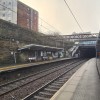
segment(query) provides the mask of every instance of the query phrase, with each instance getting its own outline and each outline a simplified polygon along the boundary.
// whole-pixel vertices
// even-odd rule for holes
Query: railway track
[[[14,80],[16,81],[9,82],[5,84],[2,84],[0,87],[0,100],[9,100],[13,99],[15,100],[19,100],[27,95],[28,95],[34,91],[35,91],[39,88],[45,86],[43,85],[49,83],[49,81],[52,81],[51,75],[52,77],[60,75],[60,73],[64,73],[62,72],[66,70],[66,71],[71,70],[69,66],[75,65],[76,62],[77,62],[79,61],[73,61],[75,62],[72,62],[68,64],[68,63],[63,65],[59,65],[59,68],[58,66],[51,69],[45,70],[38,73],[36,73],[32,75],[30,75],[26,77],[24,77],[20,79]],[[83,62],[82,60],[79,64]],[[53,80],[55,80],[54,78]]]
[[[40,88],[35,91],[24,98],[21,100],[50,100],[50,99],[54,94],[54,93],[58,91],[61,87],[71,76],[77,69],[77,66],[81,64],[81,63],[84,61],[80,62],[75,65],[67,70],[63,73],[52,80]]]
[[[0,84],[0,88],[13,83],[20,81],[24,79],[26,79],[30,77],[32,77],[39,74],[40,73],[42,73],[52,69],[56,68],[65,64],[66,66],[66,64],[70,64],[70,62],[66,62],[66,63],[55,65],[50,66],[46,69],[45,67],[44,70],[39,71],[35,73],[34,72],[26,76],[19,78],[18,79],[6,82],[4,84]],[[77,61],[73,61],[73,63],[75,62]],[[72,62],[71,61],[71,63],[72,63]],[[53,67],[52,68],[52,66],[53,66]],[[40,67],[39,66],[39,68],[40,68]]]
[[[64,59],[66,60],[56,61],[58,62],[54,61],[56,62],[47,63],[43,63],[39,65],[40,64],[38,64],[34,66],[29,65],[31,66],[29,67],[23,68],[21,69],[13,70],[2,73],[0,73],[0,85],[6,83],[13,81],[17,79],[19,79],[26,76],[26,77],[34,73],[41,71],[45,69],[47,69],[51,68],[55,66],[58,66],[67,62],[69,63],[71,60],[71,62],[77,59],[67,59],[69,60]]]

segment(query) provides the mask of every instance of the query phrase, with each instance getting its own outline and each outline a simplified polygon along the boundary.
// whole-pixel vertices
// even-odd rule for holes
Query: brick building
[[[19,1],[18,0],[17,7],[17,24],[26,28],[33,30],[37,32],[38,30],[38,12],[35,10],[31,8],[23,3]]]
[[[38,32],[38,12],[30,7],[21,2],[17,0],[0,0],[0,18],[7,21],[12,22],[12,23],[17,24],[22,27],[27,28],[34,31]]]

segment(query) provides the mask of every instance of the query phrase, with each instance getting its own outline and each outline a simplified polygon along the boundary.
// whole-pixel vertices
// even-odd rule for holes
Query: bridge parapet
[[[91,41],[92,40],[96,40],[99,34],[100,33],[90,33],[86,34],[82,33],[81,34],[77,34],[69,35],[63,35],[63,38],[67,40],[87,40]]]
[[[79,44],[79,46],[96,46],[96,44]]]

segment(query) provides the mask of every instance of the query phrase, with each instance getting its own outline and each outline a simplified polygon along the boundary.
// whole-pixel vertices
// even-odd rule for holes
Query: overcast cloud
[[[64,2],[64,0],[19,0],[26,4],[35,9],[39,12],[39,17],[43,19],[51,25],[55,27],[55,28],[61,32],[61,34],[70,34],[74,32],[81,32],[80,28],[79,28],[71,14],[68,9]],[[69,0],[67,1],[74,14],[84,31],[85,32],[90,32],[95,33],[99,32],[100,28],[100,0]],[[52,29],[53,28],[46,26],[46,25],[42,23],[45,27],[48,27],[51,31]]]

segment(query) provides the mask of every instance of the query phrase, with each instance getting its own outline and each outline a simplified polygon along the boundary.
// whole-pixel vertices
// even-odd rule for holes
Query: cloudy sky
[[[19,0],[22,2],[26,4],[39,12],[39,19],[42,18],[43,20],[47,22],[51,25],[55,27],[55,29],[52,27],[48,25],[44,22],[41,20],[40,19],[39,26],[40,24],[39,29],[42,31],[44,31],[43,28],[44,25],[46,31],[44,32],[49,31],[47,32],[54,31],[58,31],[62,33],[60,34],[72,34],[74,32],[81,32],[81,31],[74,19],[67,7],[64,1],[65,0]],[[70,7],[83,30],[84,32],[88,32],[95,33],[99,32],[100,28],[100,0],[66,0]]]

